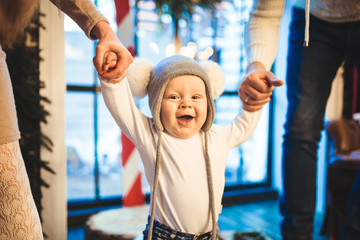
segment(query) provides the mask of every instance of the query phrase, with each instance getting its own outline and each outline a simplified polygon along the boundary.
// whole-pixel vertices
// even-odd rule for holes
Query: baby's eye
[[[199,99],[201,97],[197,96],[193,96],[192,99]]]
[[[175,100],[180,98],[179,97],[175,95],[173,95],[168,98],[173,99]]]

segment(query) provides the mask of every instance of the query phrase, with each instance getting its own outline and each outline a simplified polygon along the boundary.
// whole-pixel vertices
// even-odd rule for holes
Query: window
[[[66,41],[66,80],[67,84],[66,107],[66,118],[67,124],[66,135],[67,157],[68,189],[67,192],[69,202],[78,201],[99,201],[103,198],[118,196],[122,195],[120,157],[121,147],[118,127],[112,118],[105,105],[102,98],[96,73],[93,67],[92,61],[96,44],[95,42],[89,41],[82,31],[70,18],[66,17],[65,21]],[[105,8],[102,12],[104,13],[108,6],[114,15],[113,2],[108,0],[99,2]]]
[[[66,36],[66,74],[67,88],[66,119],[67,123],[66,140],[68,163],[68,197],[69,205],[85,204],[90,202],[101,203],[114,199],[121,200],[122,188],[121,179],[122,173],[120,155],[122,148],[120,140],[120,131],[105,106],[99,88],[99,84],[92,63],[92,58],[94,54],[95,44],[87,39],[83,33],[70,19],[66,18],[65,26]],[[244,43],[244,24],[247,20],[251,5],[251,1],[223,1],[217,11],[211,14],[197,7],[191,19],[183,19],[179,21],[180,36],[183,46],[196,47],[198,56],[206,55],[220,64],[224,72],[226,81],[225,92],[215,103],[217,110],[215,124],[225,124],[235,118],[241,108],[241,102],[237,94],[237,89],[243,76],[246,65]],[[226,190],[230,190],[260,186],[268,186],[270,182],[271,159],[269,157],[269,115],[271,111],[268,104],[263,111],[261,120],[253,136],[247,142],[231,151],[226,170]],[[146,57],[156,63],[167,55],[173,48],[173,23],[170,15],[166,14],[160,16],[156,14],[154,1],[150,0],[137,1],[137,6],[132,8],[136,13],[136,46],[138,56]],[[111,25],[116,33],[115,10],[113,0],[99,0],[95,3],[111,22]],[[150,115],[146,96],[136,102],[144,114]],[[149,193],[148,185],[144,181],[144,190]]]
[[[248,19],[248,15],[253,2],[250,1],[224,1],[219,7],[217,11],[212,15],[200,8],[196,8],[191,20],[185,18],[179,21],[181,43],[190,47],[196,46],[198,57],[202,57],[201,54],[207,54],[209,51],[212,59],[219,62],[224,72],[226,81],[225,94],[215,101],[217,111],[215,123],[220,124],[226,124],[235,118],[241,108],[241,102],[237,94],[237,90],[240,82],[243,77],[246,66],[244,40],[244,24]],[[263,113],[262,117],[255,133],[251,139],[239,147],[232,150],[229,157],[226,172],[226,186],[234,188],[240,188],[245,185],[251,184],[268,183],[269,179],[268,172],[268,153],[269,111],[268,104]],[[164,14],[159,17],[155,15],[155,4],[151,1],[139,1],[137,16],[137,52],[139,56],[143,56],[153,61],[154,64],[172,52],[174,48],[174,31],[172,17],[168,14]],[[145,113],[150,114],[147,104],[147,98],[140,101],[140,108]]]

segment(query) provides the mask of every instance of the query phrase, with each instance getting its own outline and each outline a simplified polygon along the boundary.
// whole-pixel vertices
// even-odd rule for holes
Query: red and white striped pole
[[[133,143],[122,133],[121,135],[122,149],[121,157],[123,170],[123,206],[126,207],[136,206],[145,204],[145,199],[144,195],[142,191],[142,174],[139,168],[140,160],[140,155],[136,149]]]
[[[145,204],[145,199],[144,195],[142,191],[142,175],[139,167],[140,163],[140,156],[133,143],[121,132],[121,137],[122,149],[121,158],[123,170],[123,206],[127,207],[143,205]],[[135,48],[133,43],[132,28],[132,21],[131,17],[130,10],[129,0],[114,0],[116,9],[116,20],[118,27],[117,35],[120,40],[128,49],[134,57],[136,54]]]
[[[130,13],[130,9],[129,0],[114,0],[116,9],[116,22],[118,27],[117,32],[118,37],[122,43],[126,46],[132,55],[135,56],[136,54],[136,50],[133,41],[134,37],[133,36],[132,25],[133,27],[132,18]]]

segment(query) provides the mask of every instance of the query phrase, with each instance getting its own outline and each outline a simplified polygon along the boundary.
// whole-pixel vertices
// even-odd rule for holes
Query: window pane
[[[92,59],[94,55],[94,42],[87,38],[82,30],[68,17],[65,17],[65,50],[66,66],[65,64],[66,72],[66,83],[72,85],[94,85],[94,70],[93,66]]]
[[[242,144],[243,150],[243,156],[244,160],[242,181],[245,183],[251,182],[252,183],[266,181],[268,173],[267,171],[268,159],[268,149],[269,127],[269,104],[266,104],[263,108],[261,116],[256,128],[252,136],[249,140]]]
[[[226,81],[225,84],[225,91],[230,91],[237,92],[240,82],[243,77],[246,68],[245,47],[244,43],[245,35],[245,24],[248,20],[250,10],[252,5],[252,1],[233,1],[233,3],[225,1],[221,3],[221,7],[216,15],[217,17],[216,26],[217,30],[216,41],[216,46],[218,50],[219,60],[224,71]]]
[[[228,157],[225,177],[226,175],[226,185],[229,186],[250,183],[259,183],[266,180],[267,172],[267,155],[268,148],[267,144],[268,140],[268,108],[265,108],[257,128],[251,138],[241,145],[231,150]],[[221,125],[231,122],[238,114],[241,107],[241,102],[238,96],[234,95],[235,96],[223,96],[216,100],[216,118],[215,123]]]
[[[121,133],[119,128],[106,107],[103,98],[101,94],[98,95],[98,146],[99,170],[100,198],[115,196],[120,196],[122,193],[122,175],[121,158],[120,156],[122,148],[120,137],[121,137]]]
[[[68,200],[91,199],[95,199],[94,160],[94,94],[90,93],[76,92],[68,92],[66,96],[66,136],[67,158],[67,172],[68,176],[67,191]]]
[[[187,45],[190,41],[196,44],[197,58],[200,58],[200,53],[205,51],[210,48],[214,50],[214,54],[211,58],[218,61],[222,68],[225,76],[225,91],[234,93],[230,95],[223,96],[216,101],[216,124],[226,124],[233,120],[238,114],[241,107],[241,102],[237,94],[237,90],[244,75],[246,65],[244,40],[245,38],[245,24],[248,20],[250,10],[252,5],[252,1],[235,1],[231,2],[223,1],[219,6],[217,11],[212,14],[200,8],[196,7],[191,19],[183,19],[179,21],[179,31],[183,47]],[[226,174],[226,186],[239,185],[245,185],[251,183],[261,183],[267,180],[268,154],[268,103],[263,111],[260,121],[252,137],[246,142],[240,146],[231,150],[227,163]],[[170,15],[165,14],[161,16],[159,20],[162,25],[159,25],[153,6],[149,0],[139,5],[137,32],[138,42],[138,54],[149,59],[155,64],[161,59],[168,55],[167,51],[173,43],[174,33],[172,20]],[[139,108],[148,115],[149,114],[146,98],[139,101]]]
[[[152,1],[138,1],[138,10],[136,14],[137,19],[136,32],[137,42],[136,49],[139,56],[147,58],[154,63],[156,63],[166,56],[168,49],[172,49],[173,39],[173,25],[171,21],[171,16],[167,14],[162,15],[160,19],[155,9],[155,3]]]
[[[110,26],[114,31],[116,34],[117,25],[115,19],[116,21],[116,14],[115,1],[113,0],[97,0],[97,9],[101,12],[105,14],[105,16],[109,22],[110,24]]]
[[[66,143],[68,151],[68,200],[95,199],[95,149],[94,130],[98,126],[97,137],[97,154],[99,166],[99,184],[100,198],[115,197],[122,195],[122,179],[120,130],[105,106],[101,94],[97,96],[98,103],[97,126],[94,126],[94,93],[68,92],[67,97],[67,130]],[[241,108],[241,102],[236,93],[239,84],[244,74],[244,69],[246,65],[244,43],[244,24],[247,20],[252,1],[237,1],[231,2],[223,1],[218,11],[211,16],[209,12],[196,7],[192,19],[182,19],[179,23],[182,45],[186,46],[190,41],[196,44],[198,54],[210,47],[214,50],[213,59],[218,61],[224,72],[226,81],[225,90],[235,94],[223,96],[216,101],[216,124],[226,124],[235,118]],[[230,152],[226,170],[226,186],[263,182],[267,179],[268,115],[268,104],[264,109],[256,131],[248,141]],[[155,11],[154,1],[138,1],[138,5],[136,34],[137,38],[137,52],[139,56],[148,58],[155,64],[167,55],[173,43],[174,28],[170,15],[163,15],[159,18]],[[67,84],[74,85],[93,86],[95,77],[92,61],[94,54],[94,42],[88,39],[77,25],[69,18],[65,16],[66,46],[66,74]],[[98,8],[104,13],[110,21],[111,26],[116,33],[115,12],[115,6],[113,0],[97,0]],[[146,97],[137,102],[140,109],[147,116],[151,115]],[[143,191],[148,193],[151,189],[143,176]],[[144,171],[141,163],[140,170]]]

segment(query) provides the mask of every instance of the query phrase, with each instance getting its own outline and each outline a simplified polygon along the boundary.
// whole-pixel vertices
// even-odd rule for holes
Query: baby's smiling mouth
[[[184,120],[190,120],[194,118],[193,116],[189,115],[184,115],[176,118]]]
[[[180,124],[186,124],[190,123],[193,118],[194,120],[194,117],[190,115],[184,115],[177,117],[179,125]]]

